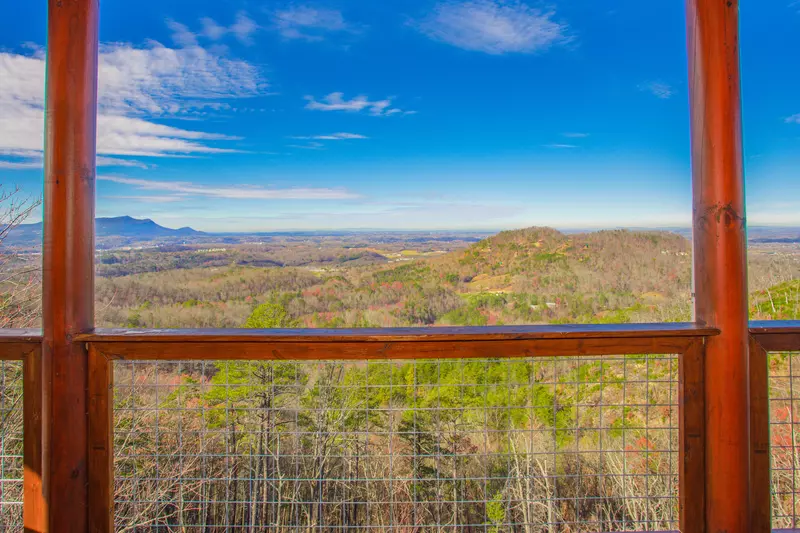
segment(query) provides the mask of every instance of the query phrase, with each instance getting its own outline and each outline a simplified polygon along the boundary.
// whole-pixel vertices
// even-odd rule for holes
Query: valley
[[[587,523],[599,530],[620,530],[642,522],[662,531],[677,528],[678,357],[670,354],[586,357],[392,361],[117,361],[114,366],[115,457],[117,521],[133,532],[152,525],[277,524],[277,530],[313,529],[315,524],[347,525],[436,523],[445,515],[455,524],[475,524],[492,531],[512,531],[505,525],[526,523],[526,531],[544,531],[547,523]],[[535,227],[494,234],[369,232],[241,235],[171,234],[144,223],[155,235],[109,234],[109,224],[98,225],[95,310],[97,327],[156,328],[336,328],[691,321],[691,244],[686,237],[675,232],[614,230],[570,233]],[[749,244],[751,315],[754,319],[797,319],[800,315],[800,245],[780,239]],[[38,326],[41,291],[37,242],[17,237],[6,249],[2,318],[7,326]],[[785,373],[792,358],[770,355],[770,372]],[[778,474],[772,480],[774,492],[785,494],[792,480]],[[776,454],[774,463],[790,473],[791,458]],[[791,438],[784,428],[776,429],[775,439]]]
[[[201,244],[165,245],[152,249],[98,251],[96,303],[98,326],[164,328],[197,327],[241,327],[258,305],[271,304],[285,311],[291,325],[299,327],[383,327],[443,325],[466,326],[517,324],[690,321],[691,247],[688,240],[674,233],[619,230],[566,234],[545,227],[503,232],[478,241],[476,236],[367,235],[262,237],[260,242],[233,243],[225,240]],[[790,292],[800,275],[800,246],[790,243],[751,244],[750,271],[754,318],[795,318],[798,312],[796,292]],[[765,307],[762,300],[772,297],[771,287],[779,287],[778,292],[789,303]]]
[[[284,311],[293,327],[333,327],[466,326],[565,323],[604,323],[686,321],[691,319],[691,242],[680,232],[644,230],[562,231],[537,227],[490,234],[475,232],[396,232],[380,231],[220,234],[199,232],[189,228],[173,230],[149,221],[121,217],[98,220],[96,264],[96,322],[99,327],[189,328],[242,327],[258,306],[268,304]],[[800,277],[800,244],[792,242],[793,229],[780,228],[771,230],[755,229],[749,244],[749,269],[753,319],[798,317],[797,281]],[[41,224],[26,224],[10,230],[3,241],[6,296],[4,324],[22,326],[37,325]]]

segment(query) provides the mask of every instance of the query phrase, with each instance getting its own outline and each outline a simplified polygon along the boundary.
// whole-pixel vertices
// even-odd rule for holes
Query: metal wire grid
[[[23,446],[22,361],[0,361],[0,531],[21,531],[23,526],[22,517],[23,473]]]
[[[769,370],[770,419],[771,460],[772,508],[773,528],[800,528],[800,351],[790,353],[772,353],[768,354]]]
[[[500,360],[438,360],[407,362],[115,362],[115,520],[117,531],[327,531],[346,530],[531,532],[646,531],[677,529],[677,467],[678,455],[677,356],[653,355]]]

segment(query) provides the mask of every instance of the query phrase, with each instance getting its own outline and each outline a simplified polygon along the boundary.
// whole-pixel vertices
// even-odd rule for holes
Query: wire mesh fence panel
[[[0,361],[0,530],[5,532],[22,531],[23,461],[23,400],[22,361]]]
[[[769,372],[771,460],[772,507],[773,528],[800,528],[800,352],[789,353],[772,353],[768,354]]]
[[[118,531],[327,531],[348,530],[532,532],[649,531],[677,529],[678,356],[649,355],[588,358],[350,362],[115,362],[115,523]]]

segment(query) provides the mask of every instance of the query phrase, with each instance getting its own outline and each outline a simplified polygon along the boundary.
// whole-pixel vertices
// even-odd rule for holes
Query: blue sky
[[[211,231],[370,228],[395,229],[496,229],[543,225],[561,227],[688,226],[690,214],[689,125],[683,2],[566,0],[543,3],[508,0],[417,0],[285,2],[165,0],[102,4],[97,215],[148,217],[170,227],[189,225]],[[800,224],[800,59],[800,1],[742,2],[742,58],[746,173],[750,224]],[[9,3],[0,22],[0,182],[40,195],[46,2]]]

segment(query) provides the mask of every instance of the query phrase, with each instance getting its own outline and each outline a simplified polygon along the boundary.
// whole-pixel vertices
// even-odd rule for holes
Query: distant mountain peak
[[[177,229],[168,228],[160,225],[148,218],[136,218],[126,215],[114,217],[98,217],[95,221],[96,235],[98,239],[113,238],[123,238],[131,240],[145,241],[168,238],[179,238],[206,235],[190,227],[184,227]],[[30,224],[22,224],[9,233],[6,237],[4,244],[15,246],[33,246],[41,244],[43,232],[42,222]]]
[[[156,224],[152,219],[146,218],[137,218],[127,215],[112,217],[96,217],[96,223],[131,223],[135,224],[137,223]]]
[[[144,239],[151,237],[162,237],[184,235],[199,235],[203,233],[189,227],[185,227],[178,229],[173,229],[162,226],[148,218],[140,219],[125,215],[127,216],[109,217],[96,218],[96,229],[98,237],[103,236],[125,236],[138,237]]]

